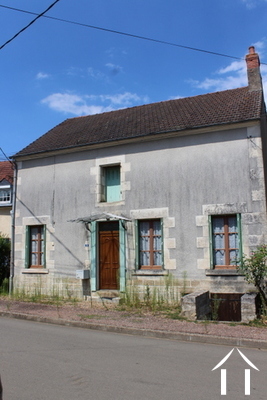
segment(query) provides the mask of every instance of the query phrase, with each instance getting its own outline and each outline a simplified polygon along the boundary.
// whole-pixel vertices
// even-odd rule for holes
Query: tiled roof
[[[12,184],[13,182],[13,171],[12,164],[8,161],[2,161],[4,162],[0,162],[0,182],[4,180],[6,180],[10,183]]]
[[[68,119],[52,129],[18,153],[14,157],[82,146],[134,138],[141,138],[149,135],[193,129],[224,124],[229,124],[260,119],[262,107],[262,91],[249,91],[248,86],[237,89],[229,90],[191,97],[144,105],[100,114]]]

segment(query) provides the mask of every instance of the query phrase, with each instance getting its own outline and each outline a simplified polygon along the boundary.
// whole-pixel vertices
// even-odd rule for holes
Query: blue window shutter
[[[91,263],[90,268],[90,277],[91,291],[96,291],[97,289],[96,271],[97,257],[97,249],[96,251],[97,243],[97,226],[96,221],[92,221],[94,222],[91,222],[91,240],[90,259]]]
[[[119,201],[121,197],[120,195],[121,191],[120,172],[120,166],[116,166],[112,167],[109,167],[105,168],[105,176],[106,196],[106,201],[108,202],[112,202]]]

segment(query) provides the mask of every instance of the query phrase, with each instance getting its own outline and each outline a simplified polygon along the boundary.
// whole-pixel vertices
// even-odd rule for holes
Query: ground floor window
[[[232,214],[234,215],[225,215],[211,216],[211,243],[212,263],[213,268],[224,269],[236,268],[236,266],[240,260],[241,255],[241,242],[240,238],[241,234],[240,229],[240,215]]]
[[[27,226],[26,237],[26,255],[25,259],[27,268],[41,268],[45,267],[45,225],[37,225],[35,226]]]
[[[138,223],[138,249],[139,269],[162,269],[162,224],[160,219],[154,219],[152,220],[140,220]]]

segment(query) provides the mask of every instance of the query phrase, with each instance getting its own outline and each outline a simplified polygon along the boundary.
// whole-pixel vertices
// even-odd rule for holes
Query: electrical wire
[[[7,161],[8,161],[13,165],[12,161],[10,159],[6,154],[2,148],[0,146],[0,151],[3,155]]]
[[[18,32],[10,39],[7,41],[1,46],[0,45],[0,50],[4,48],[5,46],[11,42],[18,36],[33,24],[38,19],[43,16],[44,16],[44,14],[52,8],[56,3],[60,1],[61,0],[59,0],[54,1],[47,9],[40,14],[34,14],[38,16],[27,25]]]
[[[244,58],[238,57],[233,56],[221,53],[193,47],[179,44],[171,42],[161,40],[139,35],[124,32],[106,28],[101,27],[73,21],[55,17],[44,15],[43,14],[37,17],[43,16],[42,17],[58,21],[76,25],[107,32],[139,39],[157,43],[172,46],[181,48],[189,50],[196,51],[213,55],[229,58],[237,60],[244,60]],[[3,5],[0,5],[0,7],[8,9],[33,15],[37,15],[36,13],[16,8]],[[0,49],[1,50],[3,46]]]

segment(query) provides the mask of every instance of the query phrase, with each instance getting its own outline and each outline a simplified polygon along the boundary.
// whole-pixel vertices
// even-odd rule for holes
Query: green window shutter
[[[97,255],[96,246],[97,248],[97,226],[96,221],[92,221],[94,222],[91,222],[91,239],[90,258],[91,264],[90,271],[90,275],[91,291],[96,291],[97,289],[96,273]]]
[[[120,284],[120,291],[123,292],[125,291],[126,277],[126,263],[125,250],[126,252],[125,245],[125,231],[122,220],[120,220],[119,223],[119,233],[120,251],[119,255],[120,259],[120,278],[119,276]]]
[[[134,225],[135,233],[134,231],[135,237],[135,269],[138,270],[139,268],[139,227],[138,220],[135,220]]]
[[[238,237],[239,253],[239,264],[241,261],[243,256],[242,239],[242,231],[241,218],[241,214],[237,214],[237,221]]]
[[[164,243],[163,228],[163,219],[161,219],[161,241],[162,257],[162,267],[164,270]]]
[[[213,244],[212,227],[212,219],[210,214],[208,217],[209,233],[209,242],[210,258],[210,269],[213,269],[214,267],[213,250]]]
[[[43,247],[44,245],[43,250],[43,267],[46,268],[46,225],[44,225],[43,228]]]
[[[30,240],[29,235],[30,227],[28,226],[26,226],[25,235],[25,268],[29,268],[30,264]]]
[[[119,201],[120,199],[121,186],[120,177],[120,166],[115,166],[113,167],[109,167],[105,168],[105,177],[106,197],[106,201],[108,202],[112,202]]]

